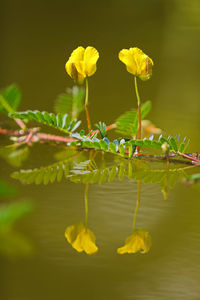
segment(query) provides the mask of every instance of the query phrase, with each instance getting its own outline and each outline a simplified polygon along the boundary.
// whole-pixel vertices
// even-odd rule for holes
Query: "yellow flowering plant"
[[[91,125],[88,108],[88,79],[96,72],[99,53],[93,46],[84,48],[80,46],[72,52],[65,66],[67,74],[77,83],[86,85],[86,92],[82,87],[76,86],[63,94],[59,95],[59,104],[53,114],[46,111],[30,110],[19,112],[18,107],[21,100],[21,92],[17,85],[13,84],[0,91],[0,113],[4,114],[13,119],[19,127],[18,130],[0,127],[0,134],[8,136],[13,143],[0,147],[0,157],[14,167],[20,167],[29,156],[29,146],[35,143],[54,142],[56,147],[60,143],[65,150],[55,154],[56,163],[38,168],[16,171],[11,174],[12,178],[28,184],[47,184],[59,181],[64,177],[72,182],[85,184],[85,221],[68,226],[65,231],[65,237],[70,245],[77,251],[92,254],[98,251],[95,234],[88,228],[87,222],[88,218],[88,205],[87,196],[89,183],[100,183],[111,182],[118,177],[121,181],[125,177],[138,181],[138,195],[134,218],[132,234],[125,240],[125,244],[116,250],[119,254],[140,252],[147,253],[151,247],[151,235],[144,229],[136,229],[136,216],[138,211],[140,199],[140,181],[159,183],[165,198],[167,197],[168,190],[172,187],[171,183],[174,179],[175,171],[182,176],[176,176],[175,180],[180,181],[184,179],[190,184],[199,180],[199,174],[194,174],[189,177],[183,170],[200,165],[200,157],[197,151],[193,153],[185,153],[190,140],[185,138],[181,141],[180,136],[169,136],[165,138],[161,134],[157,140],[151,134],[160,134],[161,130],[152,123],[144,119],[151,109],[151,101],[141,104],[137,83],[137,78],[147,80],[152,76],[153,60],[137,48],[124,49],[119,52],[119,58],[125,65],[128,72],[134,76],[135,88],[138,105],[138,110],[132,109],[121,116],[108,126],[100,121],[97,130],[91,131]],[[85,134],[84,129],[77,131],[82,121],[76,119],[84,108],[84,99],[89,134]],[[164,158],[167,162],[167,168],[150,169],[150,163],[157,161],[164,161]],[[139,147],[156,150],[156,153],[141,153],[137,168],[134,161],[138,156]],[[61,131],[62,135],[57,135],[40,131],[43,125]],[[121,135],[110,141],[107,134],[110,129],[115,129]],[[113,163],[109,159],[109,166],[106,167],[104,153],[118,157]],[[187,164],[185,168],[170,169],[170,164],[173,160],[174,164],[178,163]],[[102,153],[102,164],[96,164],[94,158],[98,153]],[[39,126],[33,128],[28,121],[38,122]],[[142,127],[144,139],[141,140],[141,119],[143,119]],[[83,156],[89,152],[89,159]],[[145,163],[140,165],[143,158],[145,158]],[[159,157],[157,151],[162,151]],[[125,165],[128,159],[128,167]]]
[[[71,54],[65,66],[66,70],[70,77],[77,82],[86,84],[85,90],[81,87],[75,86],[71,89],[67,89],[65,93],[58,95],[54,108],[55,113],[42,112],[37,110],[17,111],[21,98],[21,92],[17,85],[13,84],[0,91],[0,113],[6,114],[16,122],[20,129],[9,131],[10,129],[0,128],[0,134],[11,136],[14,144],[2,150],[2,157],[15,157],[9,153],[12,153],[11,146],[17,147],[25,144],[28,146],[33,143],[44,141],[53,141],[57,143],[65,143],[65,146],[73,147],[79,150],[94,152],[100,151],[103,153],[107,152],[112,154],[130,159],[138,157],[138,151],[140,147],[155,149],[159,149],[164,152],[165,159],[172,159],[176,156],[183,157],[190,161],[200,164],[199,155],[194,154],[189,155],[185,152],[190,140],[185,138],[181,141],[179,136],[171,137],[173,136],[164,137],[160,135],[158,139],[154,139],[153,134],[161,134],[161,129],[156,127],[150,122],[144,119],[151,109],[151,102],[147,101],[141,105],[137,82],[137,78],[144,80],[149,79],[152,74],[153,60],[141,50],[137,48],[124,49],[119,52],[119,58],[125,65],[128,71],[134,77],[136,94],[138,105],[138,109],[133,109],[119,116],[114,122],[107,126],[104,122],[99,121],[95,126],[97,130],[91,130],[91,125],[88,107],[88,79],[96,72],[99,55],[98,51],[93,47],[89,46],[85,48],[79,45]],[[40,126],[32,128],[27,125],[29,121],[37,122],[41,125],[49,126],[62,132],[62,136],[43,133],[40,132]],[[79,131],[76,130],[81,125],[81,120],[77,120],[78,116],[84,108],[84,99],[88,130],[87,134],[83,128]],[[108,138],[108,131],[113,129],[121,135],[110,141]],[[146,159],[150,159],[147,153],[142,154]],[[156,156],[156,159],[163,159],[163,156]],[[49,177],[45,177],[44,182],[48,181]],[[141,141],[141,129],[143,138]],[[25,157],[27,152],[23,151]],[[40,182],[41,179],[36,179]]]
[[[141,139],[141,102],[138,90],[137,81],[137,77],[138,77],[143,80],[147,80],[151,77],[152,73],[153,62],[151,58],[145,54],[142,50],[136,47],[132,48],[126,49],[122,49],[119,53],[119,60],[123,62],[126,66],[127,71],[133,75],[134,75],[134,79],[136,95],[137,99],[138,107],[138,128],[137,139]],[[137,149],[139,153],[139,145]]]
[[[96,64],[99,58],[99,54],[97,50],[93,47],[89,46],[86,48],[81,47],[83,46],[79,46],[72,52],[65,66],[66,71],[70,77],[80,84],[82,84],[85,79],[86,83],[86,89],[85,104],[85,108],[88,127],[88,130],[90,133],[91,129],[91,124],[88,107],[88,80],[87,78],[93,75],[96,71]]]

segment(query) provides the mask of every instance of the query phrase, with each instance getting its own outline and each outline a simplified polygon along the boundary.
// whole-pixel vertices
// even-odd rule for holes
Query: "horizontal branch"
[[[37,133],[36,136],[41,140],[47,140],[59,142],[70,143],[74,141],[76,141],[78,140],[72,137],[65,137],[54,135],[42,133]]]
[[[0,134],[11,136],[21,137],[20,138],[20,142],[22,143],[26,143],[37,142],[42,140],[51,141],[57,142],[70,143],[74,141],[77,141],[78,139],[71,137],[67,137],[37,132],[38,128],[33,128],[25,131],[23,130],[16,131],[12,131],[5,129],[0,128]],[[198,158],[199,156],[195,153],[186,153],[188,154],[182,153],[174,153],[172,152],[168,154],[168,158],[172,158],[180,156],[184,158],[189,160],[197,165],[200,165],[200,161]],[[140,153],[136,153],[132,156],[135,157],[147,157],[155,159],[166,159],[166,156],[162,155],[163,156],[156,156]],[[115,124],[112,124],[106,127],[107,130],[111,130],[117,127],[116,126]],[[91,133],[93,134],[99,130],[96,130]],[[127,151],[124,152],[128,155]],[[91,150],[91,147],[90,149],[87,150]]]

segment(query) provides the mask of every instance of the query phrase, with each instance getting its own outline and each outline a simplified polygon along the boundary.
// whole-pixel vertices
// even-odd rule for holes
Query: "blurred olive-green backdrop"
[[[54,101],[57,95],[73,85],[71,78],[66,74],[64,66],[71,52],[78,46],[93,46],[98,49],[100,56],[97,66],[97,72],[89,80],[89,98],[91,117],[93,124],[100,120],[110,124],[123,112],[137,106],[132,76],[118,58],[118,54],[121,49],[135,46],[140,48],[154,60],[153,77],[147,82],[138,81],[142,101],[151,100],[154,106],[148,118],[169,134],[180,134],[191,138],[190,151],[199,151],[200,111],[200,87],[199,80],[200,58],[200,0],[96,0],[72,1],[64,0],[50,1],[0,0],[0,88],[15,82],[20,86],[24,97],[19,110],[33,109],[53,111]],[[12,172],[20,169],[1,160],[1,177],[19,189],[18,199],[32,199],[36,208],[32,214],[17,226],[33,243],[35,252],[31,258],[11,259],[1,258],[0,283],[0,300],[89,299],[104,299],[191,300],[198,299],[200,293],[199,282],[199,250],[200,246],[199,191],[179,184],[170,191],[165,201],[158,184],[141,184],[141,204],[138,215],[137,226],[149,230],[153,241],[151,251],[145,255],[117,255],[116,249],[122,245],[126,237],[131,234],[132,222],[137,196],[137,182],[128,178],[103,185],[90,185],[88,198],[89,208],[89,226],[97,237],[98,253],[93,256],[77,253],[67,242],[64,236],[66,227],[79,221],[84,215],[84,186],[64,180],[47,185],[24,185],[10,177]],[[30,148],[31,156],[21,165],[23,169],[33,169],[55,163],[55,154],[60,148],[38,144]],[[12,120],[2,125],[14,126]],[[164,170],[166,165],[158,166]]]

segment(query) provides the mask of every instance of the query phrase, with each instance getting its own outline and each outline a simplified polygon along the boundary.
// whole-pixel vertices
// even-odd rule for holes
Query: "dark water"
[[[33,200],[33,212],[17,223],[11,240],[18,235],[19,245],[29,245],[25,255],[8,255],[1,252],[0,263],[0,300],[45,299],[175,299],[199,299],[200,257],[200,192],[198,187],[188,187],[176,178],[167,175],[169,181],[167,200],[163,196],[163,186],[158,182],[153,184],[141,177],[141,197],[136,224],[136,228],[143,228],[149,232],[152,240],[152,245],[148,253],[118,255],[117,249],[123,245],[126,238],[132,234],[134,212],[137,202],[137,178],[126,176],[122,179],[119,175],[111,182],[89,184],[88,197],[88,228],[96,235],[96,244],[100,250],[92,256],[76,252],[64,237],[66,227],[85,219],[84,194],[85,184],[73,182],[64,178],[59,182],[50,183],[46,185],[24,184],[10,176],[14,171],[38,168],[52,164],[65,159],[58,154],[63,148],[44,145],[34,145],[27,160],[23,162],[21,167],[10,166],[5,160],[1,159],[1,178],[18,188],[18,194],[14,200]],[[198,0],[160,1],[156,0],[129,1],[58,1],[53,4],[43,1],[7,1],[1,1],[1,55],[0,60],[1,72],[0,83],[2,87],[14,82],[19,84],[23,93],[23,100],[20,109],[36,109],[52,111],[56,95],[73,84],[66,74],[64,68],[65,61],[73,49],[79,45],[93,45],[101,52],[97,71],[90,81],[90,109],[93,123],[103,119],[109,125],[118,115],[136,105],[132,79],[117,58],[119,50],[133,46],[141,47],[155,62],[152,79],[139,85],[143,101],[150,99],[153,104],[153,109],[149,117],[154,123],[171,135],[179,133],[191,137],[191,142],[188,151],[199,151],[200,110],[199,61],[200,39],[200,4]],[[116,162],[110,155],[103,158],[98,156],[95,161],[101,169]],[[165,170],[166,164],[149,163],[149,168],[155,170]],[[171,164],[168,169],[173,170],[188,167],[184,165],[175,166]],[[186,173],[199,172],[199,166],[195,169],[183,169]],[[1,137],[1,143],[5,144],[9,142]],[[6,120],[6,124],[11,127],[13,123]],[[8,198],[3,203],[14,201]],[[84,160],[88,159],[86,153]],[[78,163],[78,159],[72,161]]]

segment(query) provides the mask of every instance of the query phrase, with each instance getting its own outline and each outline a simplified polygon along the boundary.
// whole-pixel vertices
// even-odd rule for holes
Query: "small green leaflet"
[[[10,117],[24,120],[29,121],[35,121],[40,123],[46,125],[53,127],[57,129],[65,132],[69,134],[73,132],[80,126],[81,122],[82,121],[78,121],[75,119],[72,121],[70,121],[70,118],[68,114],[66,114],[63,116],[60,114],[55,115],[54,113],[49,113],[45,111],[41,112],[37,110],[33,111],[29,110],[28,111],[12,113],[9,114]]]

